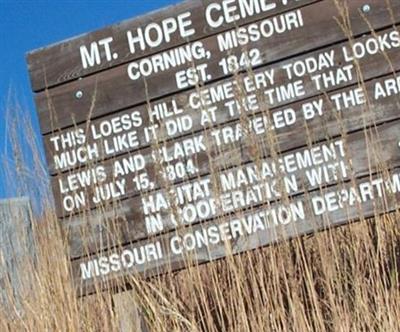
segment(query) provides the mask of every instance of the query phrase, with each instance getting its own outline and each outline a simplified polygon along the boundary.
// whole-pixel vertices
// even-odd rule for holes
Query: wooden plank
[[[213,0],[194,0],[180,3],[136,18],[130,19],[109,27],[64,41],[51,46],[30,52],[27,56],[33,92],[61,84],[141,58],[193,41],[200,39],[206,36],[227,30],[250,22],[309,4],[321,0],[271,1],[264,7],[258,5],[259,1],[255,2],[254,11],[250,9],[249,15],[240,18],[234,22],[226,22],[215,28],[207,24],[205,13],[207,7],[216,2]],[[128,30],[134,36],[138,35],[138,29],[145,32],[149,24],[156,24],[161,27],[166,24],[171,27],[176,25],[177,31],[168,34],[168,42],[164,37],[161,45],[150,47],[146,45],[145,49],[137,47],[132,54],[127,39]],[[117,60],[113,57],[107,59],[102,52],[99,64],[84,68],[81,57],[80,46],[86,46],[90,51],[90,45],[109,38],[113,38],[111,44],[112,52],[118,54]],[[186,27],[182,38],[177,20],[185,22],[191,20],[192,24]],[[191,29],[195,30],[194,34],[189,33]],[[230,7],[237,6],[231,2]]]
[[[265,98],[257,102],[265,106],[253,107],[249,113],[258,113],[264,108],[273,108],[287,104],[299,99],[303,99],[309,97],[356,82],[358,78],[357,72],[358,68],[353,62],[346,58],[350,47],[346,41],[333,47],[326,48],[255,70],[253,73],[227,79],[211,85],[197,91],[190,91],[162,99],[152,104],[149,113],[147,105],[129,109],[50,135],[45,136],[45,149],[50,172],[54,174],[79,167],[88,163],[92,164],[97,161],[121,155],[154,145],[155,141],[152,131],[154,123],[158,121],[156,130],[158,143],[168,139],[173,139],[184,135],[197,133],[207,127],[217,127],[226,122],[236,120],[243,117],[233,104],[241,98],[246,98],[246,102],[241,104],[249,104],[271,89],[282,88],[294,82],[301,82],[304,92],[301,96],[291,96],[282,100]],[[395,45],[384,49],[385,57],[380,53],[359,58],[357,64],[361,66],[365,80],[400,69],[400,57],[399,52],[400,42]],[[301,79],[289,79],[288,74],[285,68],[290,65],[314,59],[315,63],[323,60],[327,61],[332,53],[332,64],[312,73],[304,75]],[[321,91],[311,78],[321,74],[327,75],[332,71],[336,72],[350,65],[354,65],[349,72],[352,77],[327,87]],[[399,33],[394,29],[388,29],[374,35],[366,35],[353,42],[365,44]],[[219,98],[198,109],[199,94],[208,99],[216,91],[228,91],[223,98]],[[249,82],[255,82],[265,78],[266,73],[274,73],[274,84],[255,86],[254,90],[247,88]],[[181,130],[177,130],[180,119],[187,120],[188,125]],[[164,119],[157,115],[151,116],[151,114],[165,113],[165,109],[168,114]],[[203,120],[205,115],[211,117],[210,114],[215,117],[210,121]],[[234,93],[236,87],[243,87],[238,99],[239,92]],[[124,144],[114,144],[116,139],[120,139]],[[71,139],[77,136],[79,132],[80,141]],[[94,152],[86,155],[86,148]],[[76,152],[84,152],[79,159]],[[113,127],[118,129],[118,133],[113,133]]]
[[[147,332],[149,331],[144,319],[141,313],[140,308],[135,297],[134,291],[130,290],[119,293],[113,295],[114,310],[116,314],[117,323],[116,324],[119,328],[120,332],[132,331],[137,332]]]
[[[227,183],[241,183],[241,175],[256,173],[279,164],[278,160],[285,160],[297,155],[307,154],[310,148],[307,146],[303,148],[286,152],[278,157],[262,158],[253,158],[253,162],[226,170],[213,176],[206,176],[146,195],[142,195],[99,210],[87,215],[82,215],[75,219],[63,221],[64,232],[69,244],[71,257],[80,257],[85,254],[100,251],[120,243],[127,243],[141,239],[151,237],[155,234],[175,229],[177,225],[198,223],[217,218],[249,208],[254,205],[265,204],[280,199],[285,193],[287,182],[282,183],[281,179],[289,176],[298,185],[289,190],[288,195],[292,196],[321,187],[339,182],[347,177],[332,176],[331,172],[333,168],[339,173],[346,168],[348,176],[352,175],[358,177],[385,166],[393,167],[400,166],[399,141],[398,135],[400,120],[379,126],[367,132],[362,131],[332,140],[312,145],[313,149],[332,147],[333,142],[339,152],[341,144],[346,146],[345,153],[326,161],[326,164],[332,165],[327,178],[321,182],[311,183],[307,178],[313,167],[300,168],[289,173],[278,169],[263,177],[259,175],[249,186],[266,192],[260,196],[249,204],[235,206],[235,192],[247,189],[245,185],[240,185],[236,188],[229,189]],[[378,108],[373,103],[369,111],[360,106],[348,109],[343,114],[343,131],[361,127],[364,121],[370,119]],[[335,120],[335,125],[324,124],[327,118],[319,120],[308,128],[312,138],[315,129],[319,138],[325,138],[333,132],[340,135],[339,128]],[[288,134],[282,148],[289,150],[297,138],[307,144],[304,132],[297,130],[298,135]],[[217,202],[220,195],[227,195],[222,207]],[[392,111],[398,114],[399,100],[393,104]],[[201,187],[197,198],[191,198],[197,187]],[[228,159],[223,154],[221,159]],[[278,189],[283,185],[285,190]],[[180,201],[175,203],[176,196]],[[190,188],[187,193],[184,188]],[[386,104],[378,106],[384,108]],[[265,182],[265,187],[260,185]],[[332,118],[332,114],[327,117]]]
[[[81,123],[87,120],[110,114],[118,110],[143,103],[147,100],[157,98],[180,91],[184,85],[178,86],[172,79],[178,70],[186,70],[193,66],[186,63],[171,70],[167,70],[133,82],[128,75],[129,64],[116,67],[101,73],[37,94],[36,101],[43,133]],[[336,20],[340,18],[335,2],[330,0],[326,0],[282,15],[295,15],[297,21],[293,18],[292,30],[279,34],[274,34],[268,38],[261,38],[245,46],[249,49],[257,49],[261,54],[261,59],[256,65],[266,64],[304,52],[348,39]],[[392,11],[388,10],[387,3],[379,0],[370,1],[373,9],[367,17],[360,13],[360,7],[366,2],[359,0],[355,0],[348,3],[349,17],[353,30],[351,34],[356,35],[369,32],[371,28],[376,29],[391,25],[400,21],[400,0],[392,1]],[[222,78],[226,75],[219,63],[227,58],[227,51],[219,52],[217,36],[207,37],[202,42],[205,50],[203,58],[195,61],[201,77],[205,77],[206,82]],[[243,46],[239,46],[228,51],[240,58],[243,52]],[[300,21],[305,23],[298,28],[294,28]],[[76,97],[77,91],[82,93],[81,99]]]
[[[0,200],[0,281],[8,286],[5,288],[0,284],[0,303],[8,310],[8,314],[13,317],[15,310],[20,311],[22,308],[22,303],[29,294],[32,287],[32,282],[26,276],[26,268],[33,262],[35,254],[35,249],[32,231],[32,215],[29,199],[25,197],[5,200]],[[6,295],[12,295],[12,298]]]
[[[318,189],[314,192],[295,197],[291,200],[264,206],[209,223],[186,228],[180,232],[173,232],[137,243],[128,245],[111,251],[72,262],[76,288],[79,295],[93,292],[95,282],[99,288],[109,288],[122,280],[124,276],[134,274],[150,277],[219,259],[231,254],[237,254],[291,238],[346,224],[352,221],[364,220],[380,214],[398,210],[400,206],[400,169],[394,169],[385,173],[366,177],[331,187]],[[276,221],[271,216],[274,211],[286,211],[286,218],[280,217]],[[196,239],[199,233],[209,241],[207,245]],[[153,248],[153,255],[142,255],[142,250]],[[103,263],[99,266],[98,259],[102,258]],[[114,263],[110,265],[110,257]]]
[[[115,159],[110,159],[101,164],[66,173],[52,179],[53,191],[56,198],[56,205],[58,216],[63,217],[91,208],[100,207],[112,199],[105,199],[98,202],[93,201],[93,191],[99,186],[108,185],[121,193],[113,197],[120,200],[142,193],[144,191],[158,189],[163,184],[163,180],[160,176],[160,167],[179,167],[184,169],[180,176],[171,176],[169,183],[177,183],[186,179],[206,175],[210,170],[209,161],[221,154],[238,156],[242,159],[229,159],[232,164],[247,162],[255,157],[251,156],[241,157],[240,150],[246,146],[246,135],[236,135],[238,128],[243,132],[247,126],[239,123],[251,121],[254,128],[251,139],[260,139],[259,146],[268,146],[267,137],[262,139],[262,135],[271,131],[266,123],[270,121],[268,112],[264,112],[255,117],[248,119],[241,115],[241,119],[226,125],[174,140],[160,145],[157,149],[160,153],[154,154],[155,146],[137,151],[133,154],[124,155]],[[400,70],[400,52],[395,48],[387,51],[387,58],[380,55],[370,56],[360,60],[358,64],[364,79],[366,79],[395,70]],[[288,136],[302,127],[301,116],[298,121],[294,121],[290,126],[283,125],[277,130],[278,134]],[[304,78],[304,90],[311,95],[320,93],[309,76]],[[352,68],[352,75],[339,83],[346,85],[357,82],[358,77],[356,68]],[[121,176],[116,175],[115,171],[128,162],[134,164],[135,169],[125,170]],[[71,205],[73,198],[81,194],[85,201],[76,208]],[[138,176],[147,178],[151,183],[144,187],[137,187]],[[235,135],[235,139],[228,139],[225,143],[226,135],[222,134],[230,129]],[[288,117],[294,118],[300,111],[286,111]],[[230,166],[224,158],[223,164],[213,166],[217,169]],[[290,147],[294,148],[304,145],[304,141],[300,140],[298,144]],[[340,85],[333,84],[328,90],[337,89]],[[332,68],[328,68],[318,74],[331,72]],[[89,179],[80,184],[78,180],[83,177]],[[343,45],[337,45],[333,50],[341,50]],[[255,135],[261,123],[264,128]],[[261,148],[260,152],[264,157],[266,152]],[[342,58],[335,59],[340,63]],[[310,57],[305,54],[304,59]],[[308,96],[305,91],[303,96]]]

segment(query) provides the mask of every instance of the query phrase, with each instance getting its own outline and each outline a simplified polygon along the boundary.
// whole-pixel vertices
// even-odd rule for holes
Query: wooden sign
[[[67,241],[77,287],[82,295],[92,292],[97,281],[106,289],[132,273],[153,276],[250,250],[286,239],[396,210],[400,187],[400,98],[400,0],[341,1],[327,0],[241,0],[201,1],[189,1],[30,53],[28,63],[43,136],[57,213]]]

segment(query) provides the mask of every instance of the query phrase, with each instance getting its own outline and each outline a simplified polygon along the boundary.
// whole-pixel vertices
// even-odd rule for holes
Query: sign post
[[[34,262],[34,247],[32,229],[32,220],[30,204],[28,198],[17,198],[19,199],[1,200],[0,203],[0,266],[0,302],[6,307],[13,308],[15,305],[18,310],[20,310],[21,301],[27,296],[31,287],[30,281],[27,278],[27,267]],[[15,310],[9,310],[11,314]]]
[[[400,186],[399,110],[400,98],[400,0],[341,0],[260,1],[256,0],[192,0],[27,54],[29,69],[51,176],[57,214],[69,244],[74,279],[79,295],[91,294],[97,288],[110,289],[132,274],[147,278],[251,250],[287,239],[370,218],[399,208]],[[124,306],[123,301],[118,298],[115,306]]]
[[[133,291],[126,291],[126,292],[114,294],[113,296],[113,300],[117,317],[118,325],[121,332],[125,331],[129,331],[148,332],[145,322],[140,313],[140,310],[135,300]]]

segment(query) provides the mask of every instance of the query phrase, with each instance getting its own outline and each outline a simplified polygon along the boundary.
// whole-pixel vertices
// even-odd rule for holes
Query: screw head
[[[80,90],[79,90],[75,93],[75,97],[78,99],[81,99],[83,96],[83,92]]]
[[[368,4],[364,4],[362,7],[363,14],[364,13],[369,13],[371,10],[371,6]]]

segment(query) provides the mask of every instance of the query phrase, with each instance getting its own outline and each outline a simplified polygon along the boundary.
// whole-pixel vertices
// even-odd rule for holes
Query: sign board
[[[193,0],[32,52],[28,56],[29,69],[43,136],[58,216],[69,245],[75,280],[82,293],[92,292],[95,282],[101,282],[105,288],[133,273],[152,276],[184,268],[190,263],[198,264],[267,245],[281,240],[397,210],[400,187],[400,98],[400,0],[339,1],[329,0],[206,0]]]

